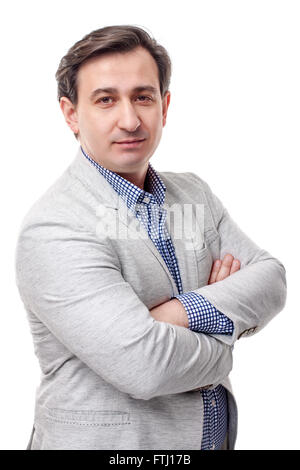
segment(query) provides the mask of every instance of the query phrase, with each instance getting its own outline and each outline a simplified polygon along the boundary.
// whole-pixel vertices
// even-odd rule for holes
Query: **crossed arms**
[[[220,242],[219,258],[223,260],[225,253],[232,253],[241,263],[241,269],[221,280],[195,290],[231,320],[234,325],[234,333],[230,335],[197,333],[170,321],[158,321],[152,316],[162,312],[154,309],[150,311],[123,276],[119,259],[108,239],[100,241],[84,226],[78,227],[70,217],[69,205],[66,209],[61,206],[59,211],[43,207],[24,221],[18,240],[16,254],[16,282],[25,307],[32,316],[70,352],[102,379],[133,398],[147,400],[157,396],[186,392],[210,384],[217,384],[227,377],[232,367],[232,345],[243,332],[254,328],[258,330],[265,326],[284,306],[286,294],[285,269],[279,261],[253,243],[237,226],[207,186],[206,196],[213,215]],[[41,363],[48,360],[46,351]],[[178,306],[177,299],[171,303]]]
[[[155,320],[169,323],[188,328],[189,325],[187,312],[183,305],[178,299],[174,298],[150,310],[150,313]],[[236,259],[230,254],[226,254],[223,260],[215,260],[213,264],[208,283],[209,285],[222,280],[240,269],[240,261]]]

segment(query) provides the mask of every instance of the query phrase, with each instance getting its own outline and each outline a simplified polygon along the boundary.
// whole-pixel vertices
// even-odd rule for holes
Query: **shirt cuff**
[[[234,328],[233,322],[226,316],[218,310],[205,298],[201,295],[193,292],[186,293],[175,296],[183,305],[187,313],[189,325],[189,329],[199,332],[215,334],[223,334],[232,335]]]

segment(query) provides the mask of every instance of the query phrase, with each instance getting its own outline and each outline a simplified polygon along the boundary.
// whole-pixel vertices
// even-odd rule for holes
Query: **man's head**
[[[169,86],[171,71],[171,63],[168,52],[142,29],[134,26],[123,25],[106,27],[92,32],[76,43],[62,59],[56,74],[58,85],[58,99],[67,123],[86,152],[95,160],[107,168],[120,174],[141,173],[147,168],[148,162],[158,145],[166,119],[170,98]],[[144,139],[138,144],[127,146],[118,142],[127,140]]]

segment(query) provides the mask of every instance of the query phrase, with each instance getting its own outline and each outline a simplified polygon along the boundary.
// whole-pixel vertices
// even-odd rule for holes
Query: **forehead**
[[[141,46],[131,51],[124,53],[105,53],[104,55],[90,59],[80,67],[77,77],[77,82],[78,96],[88,94],[97,88],[113,87],[125,92],[142,84],[146,83],[155,87],[159,90],[159,81],[158,68],[156,62],[148,51]]]

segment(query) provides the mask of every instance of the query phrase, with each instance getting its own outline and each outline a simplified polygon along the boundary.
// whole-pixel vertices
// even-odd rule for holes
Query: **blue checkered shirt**
[[[233,334],[233,324],[231,320],[219,311],[202,296],[193,292],[183,293],[182,283],[174,247],[166,227],[166,210],[161,207],[164,203],[166,187],[161,179],[149,162],[143,190],[114,172],[103,167],[89,157],[81,147],[82,153],[98,170],[125,201],[129,209],[133,210],[137,218],[145,227],[151,239],[159,251],[176,283],[179,294],[174,297],[181,301],[186,311],[188,317],[189,329],[204,333]],[[226,435],[228,424],[226,391],[223,386],[219,385],[214,390],[201,390],[204,406],[202,450],[220,449],[224,441]]]

